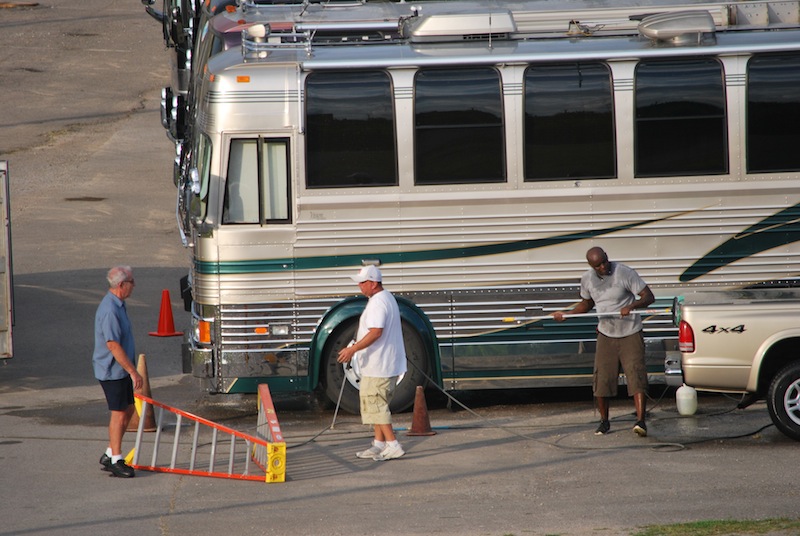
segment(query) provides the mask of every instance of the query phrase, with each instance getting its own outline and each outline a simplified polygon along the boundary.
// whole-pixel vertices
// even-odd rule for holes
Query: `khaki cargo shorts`
[[[362,423],[370,425],[383,424],[391,424],[391,414],[389,408],[389,404],[393,396],[396,387],[398,376],[388,378],[362,377],[360,383],[360,407]]]
[[[641,332],[623,338],[614,338],[608,337],[598,332],[594,371],[593,390],[595,397],[613,397],[617,395],[618,387],[618,377],[621,369],[625,374],[627,383],[628,396],[632,396],[637,393],[647,392],[648,382],[645,361],[645,349],[643,337]]]

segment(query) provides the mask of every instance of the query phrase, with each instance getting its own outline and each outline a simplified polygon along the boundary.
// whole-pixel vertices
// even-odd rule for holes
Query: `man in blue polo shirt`
[[[95,340],[93,358],[94,373],[103,388],[110,412],[108,448],[100,459],[103,470],[109,471],[116,477],[130,478],[135,476],[134,470],[126,464],[122,454],[122,438],[135,409],[134,400],[134,389],[141,389],[143,381],[135,366],[135,349],[131,323],[128,317],[124,301],[131,295],[135,285],[132,270],[129,266],[117,266],[110,269],[107,275],[109,290],[98,307],[95,318]]]

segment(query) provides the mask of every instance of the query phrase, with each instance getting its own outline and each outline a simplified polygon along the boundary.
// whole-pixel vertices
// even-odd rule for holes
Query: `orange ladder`
[[[286,469],[286,448],[267,385],[263,384],[259,386],[259,413],[257,430],[255,436],[244,433],[156,401],[149,397],[136,393],[136,397],[141,403],[141,415],[146,414],[148,404],[157,409],[155,438],[151,443],[143,440],[145,418],[139,421],[131,466],[139,470],[221,478],[270,482],[284,482]],[[194,424],[190,447],[180,440],[184,419]],[[164,417],[170,414],[177,416],[174,431],[170,434],[171,426],[165,426]],[[168,464],[162,448],[162,444],[171,445]],[[150,449],[150,463],[143,462],[146,449]],[[228,467],[221,471],[216,468],[220,462]],[[188,461],[178,461],[183,456],[188,456]],[[228,443],[227,452],[220,447]]]

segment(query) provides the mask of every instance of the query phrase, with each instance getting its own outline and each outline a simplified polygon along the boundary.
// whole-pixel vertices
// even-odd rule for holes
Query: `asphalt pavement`
[[[0,157],[10,164],[15,302],[14,356],[0,367],[0,535],[107,534],[138,536],[190,534],[440,535],[627,535],[646,525],[715,519],[796,518],[800,492],[795,484],[800,448],[772,427],[763,402],[737,411],[736,400],[718,395],[701,395],[697,415],[683,418],[676,412],[674,392],[653,387],[648,438],[634,436],[630,402],[623,398],[612,401],[612,434],[595,437],[596,417],[588,390],[459,393],[457,398],[471,409],[449,408],[444,394],[427,393],[427,417],[436,435],[407,437],[414,412],[396,416],[406,457],[383,463],[357,459],[353,454],[367,445],[370,435],[355,416],[339,413],[332,431],[334,412],[305,397],[277,399],[278,415],[287,444],[287,482],[271,484],[140,471],[133,480],[116,479],[101,471],[98,460],[107,440],[107,412],[90,364],[93,314],[105,291],[105,271],[117,262],[133,265],[137,284],[128,306],[137,339],[137,353],[145,353],[153,398],[249,434],[256,428],[257,409],[254,396],[207,395],[198,382],[180,372],[180,337],[155,337],[163,289],[169,290],[176,329],[187,329],[177,281],[186,272],[190,257],[180,244],[175,219],[175,190],[170,177],[173,149],[159,123],[159,92],[170,76],[160,29],[137,0],[55,0],[30,7],[0,7]],[[132,448],[133,434],[127,434],[124,449]]]

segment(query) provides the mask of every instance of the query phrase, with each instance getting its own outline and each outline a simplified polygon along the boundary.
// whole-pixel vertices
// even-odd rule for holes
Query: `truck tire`
[[[774,377],[769,388],[767,400],[770,417],[777,428],[785,435],[800,442],[800,362],[796,362],[785,367]]]
[[[336,361],[339,351],[350,343],[355,337],[358,322],[357,318],[341,324],[329,338],[323,356],[324,361],[322,379],[324,396],[335,406],[341,393],[340,409],[355,415],[360,414],[360,408],[358,382],[361,378],[356,369],[348,369]],[[422,337],[410,323],[403,321],[402,326],[404,342],[408,361],[407,366],[408,370],[400,379],[390,405],[390,410],[394,413],[404,411],[412,406],[415,400],[416,388],[419,384],[424,387],[427,383],[426,375],[430,375],[429,360]]]

